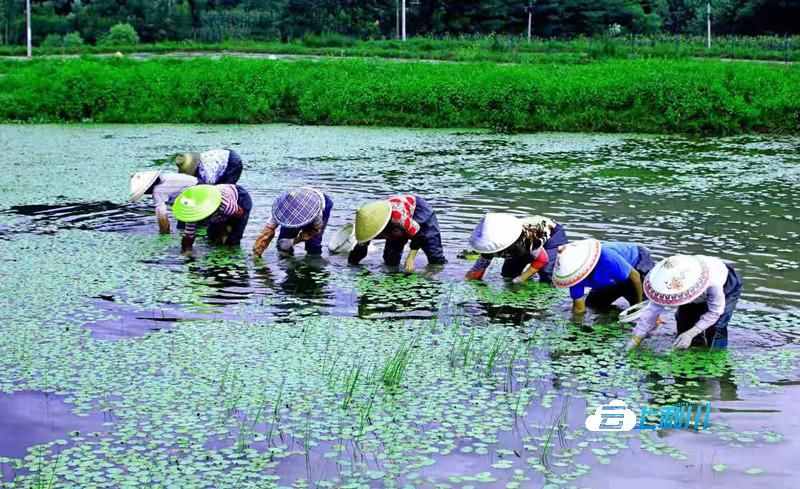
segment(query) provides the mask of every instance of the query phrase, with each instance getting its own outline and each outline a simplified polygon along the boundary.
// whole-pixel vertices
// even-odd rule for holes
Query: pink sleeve
[[[547,265],[549,261],[549,257],[546,252],[544,248],[539,248],[537,255],[534,258],[531,263],[531,267],[535,268],[537,270],[541,270]]]

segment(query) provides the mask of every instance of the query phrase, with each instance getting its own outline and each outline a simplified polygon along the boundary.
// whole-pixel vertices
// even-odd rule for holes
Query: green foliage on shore
[[[701,36],[619,36],[582,37],[569,40],[533,39],[530,43],[520,36],[464,36],[439,38],[419,37],[403,42],[396,40],[382,40],[362,41],[339,35],[307,35],[303,39],[292,42],[264,41],[229,41],[214,43],[206,43],[187,41],[149,44],[107,45],[76,44],[61,46],[42,46],[34,48],[34,56],[66,54],[96,54],[120,51],[124,53],[212,52],[231,51],[254,53],[419,59],[431,59],[453,61],[486,61],[512,63],[573,62],[586,62],[596,59],[621,58],[661,58],[676,59],[693,57],[772,60],[777,61],[800,61],[800,36],[788,37],[769,36],[749,37],[733,36],[715,37],[711,49],[706,48],[706,40]],[[25,46],[0,46],[0,55],[25,55]]]
[[[136,61],[125,59],[40,60],[17,65],[0,78],[0,120],[36,122],[209,123],[253,123],[290,122],[307,124],[485,128],[508,131],[582,131],[712,134],[737,134],[751,132],[800,133],[800,66],[680,60],[612,60],[580,65],[515,65],[404,63],[356,60],[279,62],[262,60],[224,58],[220,60],[205,59]]]

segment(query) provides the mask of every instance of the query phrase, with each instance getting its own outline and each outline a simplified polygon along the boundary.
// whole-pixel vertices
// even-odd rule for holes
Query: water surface
[[[703,139],[625,135],[544,134],[507,136],[476,132],[269,126],[158,126],[0,126],[3,178],[0,182],[0,396],[0,466],[5,480],[57,480],[111,487],[134,485],[201,487],[339,486],[482,487],[563,487],[676,486],[785,487],[799,475],[792,461],[800,431],[790,408],[798,399],[797,343],[800,339],[800,192],[800,140],[790,137]],[[745,280],[744,294],[730,328],[731,349],[721,354],[668,354],[674,327],[662,327],[640,355],[628,358],[619,352],[628,331],[610,314],[588,317],[582,326],[569,322],[567,294],[544,287],[507,285],[494,265],[485,284],[465,284],[461,279],[471,263],[458,257],[480,215],[490,210],[550,215],[566,225],[570,238],[640,241],[659,258],[674,253],[708,253],[733,261]],[[418,276],[395,275],[381,265],[378,246],[360,267],[348,267],[343,256],[278,258],[273,247],[258,261],[248,253],[276,195],[289,186],[316,185],[335,199],[331,230],[348,222],[361,202],[395,193],[414,192],[429,200],[439,214],[448,266],[429,270],[420,254]],[[241,249],[210,249],[199,239],[193,258],[179,255],[179,235],[158,236],[149,201],[126,203],[129,174],[142,168],[170,168],[170,153],[223,146],[236,149],[246,162],[241,184],[252,194],[255,206]],[[701,433],[671,430],[604,435],[582,429],[588,406],[623,398],[635,409],[684,401],[711,401],[712,429]],[[40,415],[41,398],[52,395],[57,408]],[[397,386],[385,372],[400,364],[404,366]],[[80,436],[97,419],[96,437]]]

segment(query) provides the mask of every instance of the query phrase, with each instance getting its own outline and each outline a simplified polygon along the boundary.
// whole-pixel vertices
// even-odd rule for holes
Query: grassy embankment
[[[118,51],[125,53],[208,52],[228,51],[283,54],[449,60],[454,61],[484,61],[518,63],[563,62],[585,62],[593,59],[654,57],[661,58],[681,58],[694,57],[752,59],[779,61],[800,61],[800,37],[781,37],[775,36],[741,37],[732,36],[715,38],[711,49],[706,49],[705,38],[664,36],[652,37],[579,38],[570,40],[534,39],[530,44],[522,37],[483,36],[433,39],[422,37],[409,39],[406,43],[395,40],[380,40],[362,41],[329,34],[329,36],[311,36],[292,42],[231,41],[217,44],[208,44],[188,41],[113,47],[88,45],[71,48],[34,48],[34,55],[85,54],[112,53]],[[0,55],[25,55],[25,48],[21,46],[0,46]]]
[[[0,120],[33,122],[206,123],[254,123],[287,122],[309,124],[487,128],[517,131],[588,131],[711,134],[738,134],[751,132],[800,133],[800,67],[683,60],[611,60],[582,65],[525,65],[397,63],[383,61],[345,60],[281,62],[227,58],[220,60],[201,59],[136,61],[121,59],[40,60],[17,65],[0,78]]]

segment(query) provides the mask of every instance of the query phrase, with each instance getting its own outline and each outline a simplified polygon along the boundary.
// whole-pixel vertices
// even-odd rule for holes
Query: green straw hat
[[[150,189],[160,176],[161,172],[157,170],[153,171],[144,171],[135,173],[131,178],[130,183],[130,191],[129,200],[133,202],[140,200],[149,189]]]
[[[194,175],[200,162],[200,155],[197,153],[185,153],[180,155],[176,156],[175,161],[178,171],[185,174]]]
[[[391,204],[386,200],[382,200],[369,203],[362,206],[356,211],[355,224],[355,235],[358,243],[364,243],[373,239],[381,233],[389,222],[391,215]]]
[[[176,198],[172,208],[173,213],[178,220],[189,223],[201,221],[212,215],[219,207],[222,201],[222,195],[218,188],[212,185],[197,185],[186,189]]]

